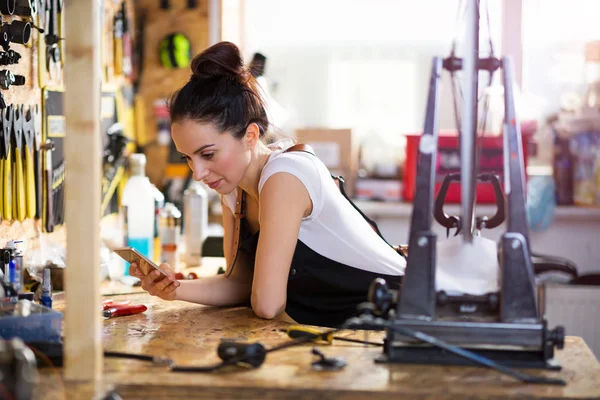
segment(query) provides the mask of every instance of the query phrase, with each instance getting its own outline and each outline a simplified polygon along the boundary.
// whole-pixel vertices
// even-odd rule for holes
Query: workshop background
[[[184,206],[192,195],[189,170],[173,149],[166,99],[189,79],[189,59],[220,39],[238,43],[248,64],[254,59],[265,62],[257,76],[264,92],[274,127],[270,140],[278,140],[279,132],[311,145],[333,173],[345,176],[349,193],[391,243],[407,243],[415,180],[415,153],[423,123],[431,57],[448,55],[460,29],[459,0],[393,1],[306,0],[302,2],[267,0],[105,0],[102,27],[102,125],[103,133],[102,234],[102,264],[98,269],[105,281],[120,281],[125,274],[121,265],[108,250],[122,244],[123,226],[119,224],[123,193],[128,183],[130,154],[143,153],[146,158],[145,174],[158,191],[153,257],[160,262],[162,246],[158,228],[163,220],[176,219],[183,230],[176,235],[184,242],[177,257],[190,256],[190,221],[199,218],[201,248],[205,255],[219,253],[220,201],[206,188],[193,186],[206,214],[193,217]],[[583,276],[600,273],[600,248],[597,244],[600,227],[600,30],[597,23],[600,7],[597,0],[485,0],[481,36],[482,53],[508,54],[515,60],[519,118],[524,138],[528,185],[528,213],[533,251],[569,259]],[[51,266],[54,290],[60,290],[65,251],[64,200],[64,164],[63,141],[66,135],[62,99],[65,90],[62,57],[70,39],[63,35],[62,0],[34,0],[12,11],[2,9],[2,32],[7,32],[0,53],[2,124],[0,147],[0,247],[12,239],[24,252],[24,282],[41,281],[41,270]],[[545,305],[550,325],[564,325],[570,335],[581,336],[600,357],[600,319],[591,318],[600,305],[599,279],[579,280],[560,275],[547,278]],[[488,85],[480,84],[480,104],[490,104],[485,120],[484,162],[492,172],[502,173],[502,167],[493,161],[501,142],[503,115],[503,88],[499,75]],[[460,168],[453,101],[452,81],[445,76],[440,101],[440,129],[448,139],[440,150],[439,172],[448,174]],[[478,190],[478,213],[492,215],[496,206],[489,189]],[[505,229],[504,225],[480,234],[497,240]],[[457,213],[458,196],[448,197],[447,213]],[[446,237],[446,228],[436,227],[440,239]]]

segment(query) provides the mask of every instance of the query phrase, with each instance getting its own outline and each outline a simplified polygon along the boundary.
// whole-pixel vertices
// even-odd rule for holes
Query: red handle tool
[[[107,309],[103,311],[104,318],[111,318],[120,316],[133,315],[146,311],[147,307],[144,305],[125,305],[121,307],[112,307]]]

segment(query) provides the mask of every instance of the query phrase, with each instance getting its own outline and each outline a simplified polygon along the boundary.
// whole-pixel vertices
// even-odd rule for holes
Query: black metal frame
[[[438,97],[442,68],[452,71],[463,68],[463,60],[452,57],[443,60],[436,56],[432,64],[424,130],[420,143],[415,195],[413,206],[406,273],[395,313],[390,313],[394,326],[408,328],[428,334],[449,343],[469,348],[503,364],[520,367],[557,368],[552,362],[554,347],[564,344],[564,331],[561,326],[550,332],[545,321],[538,311],[537,296],[529,243],[525,203],[525,184],[521,133],[516,114],[513,96],[513,66],[510,58],[495,59],[490,58],[474,60],[476,72],[466,71],[469,78],[477,79],[477,69],[489,70],[502,69],[505,92],[505,128],[504,132],[505,182],[507,230],[499,242],[499,263],[502,270],[498,307],[486,316],[467,317],[458,314],[453,317],[435,311],[439,303],[435,285],[436,248],[437,236],[433,231],[435,166],[438,140]],[[459,364],[470,363],[443,350],[410,341],[389,328],[381,362]],[[471,210],[470,214],[463,215],[464,222],[474,221],[474,186],[469,196],[463,196],[463,202],[472,201],[463,210]],[[463,137],[472,136],[469,140],[461,140],[461,148],[476,144],[476,113],[472,131],[460,133]],[[472,177],[477,175],[477,161],[470,157],[469,162],[473,170],[463,176],[470,187],[477,183]],[[466,230],[472,235],[471,224],[465,224],[463,231],[468,242]]]

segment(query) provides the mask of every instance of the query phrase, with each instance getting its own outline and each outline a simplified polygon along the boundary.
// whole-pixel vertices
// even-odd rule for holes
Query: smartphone
[[[114,252],[122,258],[129,263],[136,262],[138,266],[142,271],[146,276],[151,272],[151,268],[155,269],[165,276],[168,276],[168,274],[153,262],[134,248],[130,247],[116,248]]]

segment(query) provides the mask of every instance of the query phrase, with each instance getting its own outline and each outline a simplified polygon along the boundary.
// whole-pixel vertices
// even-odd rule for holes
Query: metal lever
[[[456,229],[454,236],[458,235],[462,227],[461,224],[460,218],[456,216],[451,216],[445,213],[443,209],[447,193],[449,186],[452,181],[460,181],[460,173],[452,173],[445,176],[435,201],[434,216],[437,222],[447,228],[447,237],[448,237],[451,229]]]
[[[492,184],[494,190],[497,209],[493,217],[489,218],[486,216],[480,217],[476,217],[476,229],[480,230],[484,228],[492,229],[500,225],[505,221],[506,215],[506,207],[502,190],[498,176],[490,173],[479,174],[477,178],[479,182]],[[449,236],[450,229],[456,229],[454,236],[458,235],[462,228],[462,222],[459,217],[446,214],[443,209],[448,189],[451,182],[455,181],[460,182],[461,178],[459,173],[453,173],[445,176],[435,201],[434,217],[439,224],[447,228],[447,236]]]
[[[494,174],[480,174],[478,178],[481,182],[490,182],[492,185],[494,190],[497,209],[495,214],[492,218],[482,217],[476,217],[476,226],[479,231],[483,228],[492,229],[500,225],[505,221],[506,215],[506,207],[504,199],[504,195],[501,187],[499,177]]]

